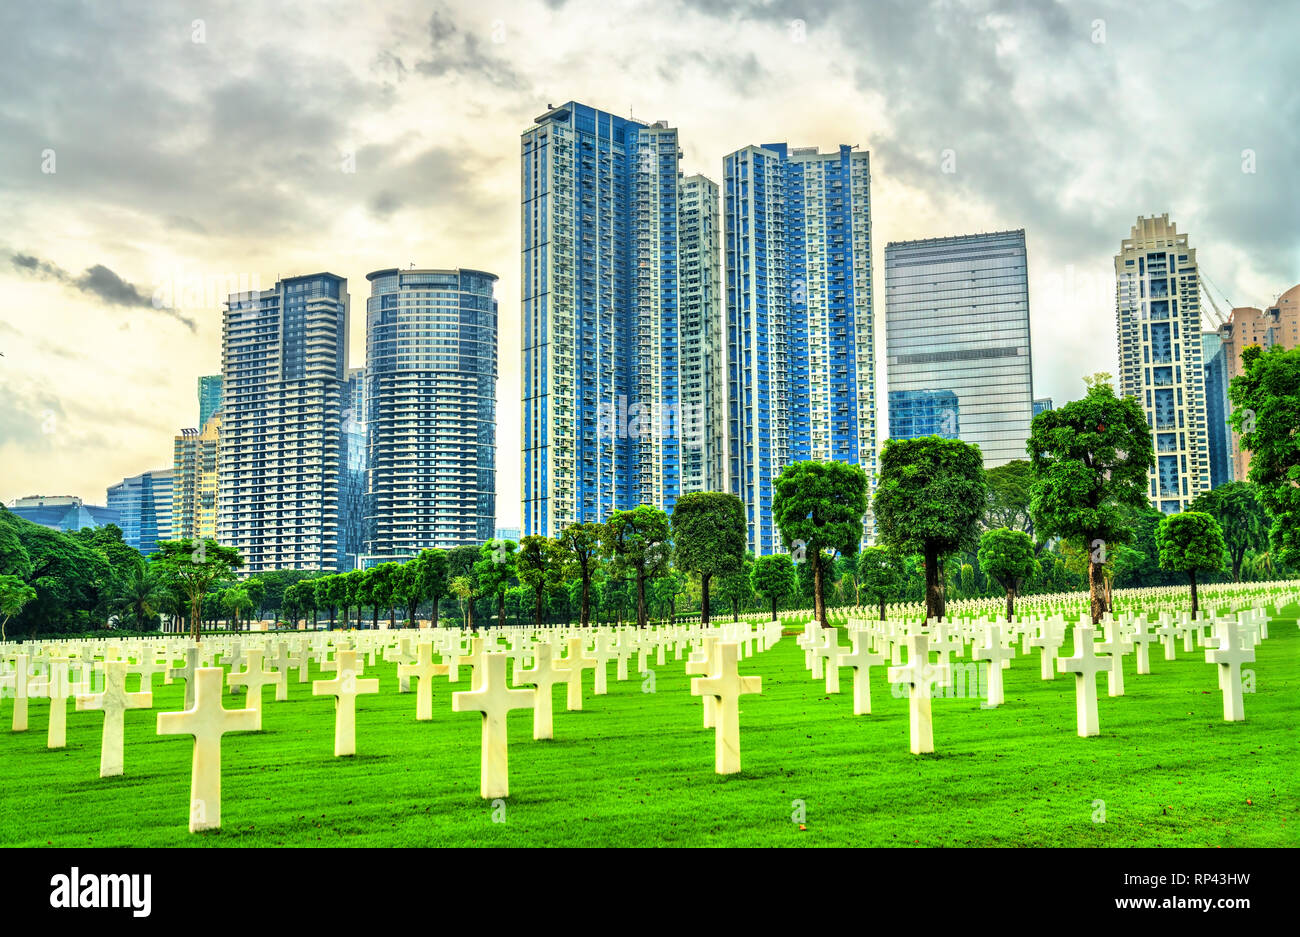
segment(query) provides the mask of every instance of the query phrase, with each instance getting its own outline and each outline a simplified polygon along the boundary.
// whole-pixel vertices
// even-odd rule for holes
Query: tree
[[[885,604],[897,600],[904,583],[905,574],[902,558],[885,547],[872,546],[864,548],[857,556],[857,571],[860,592],[863,597],[878,605],[880,621],[884,621],[886,617]]]
[[[1211,515],[1202,512],[1186,511],[1167,516],[1157,530],[1160,564],[1163,568],[1188,574],[1191,591],[1192,606],[1191,613],[1194,620],[1198,611],[1197,576],[1198,571],[1216,572],[1222,570],[1227,552],[1222,532],[1217,522]]]
[[[1132,533],[1126,521],[1131,510],[1146,507],[1148,472],[1155,465],[1150,426],[1136,398],[1118,398],[1108,383],[1095,382],[1083,398],[1034,417],[1027,448],[1035,472],[1030,510],[1039,537],[1080,538],[1089,553],[1088,576],[1092,621],[1098,624],[1106,608],[1103,567],[1108,547],[1129,541]]]
[[[222,599],[224,605],[228,610],[231,616],[232,630],[239,630],[241,619],[253,606],[253,601],[242,584],[223,590]]]
[[[342,584],[339,576],[335,574],[323,576],[311,581],[314,597],[315,607],[319,609],[328,609],[330,618],[328,630],[334,630],[339,595],[342,590]]]
[[[1268,549],[1270,519],[1259,499],[1256,487],[1246,482],[1232,481],[1199,496],[1189,505],[1189,510],[1208,513],[1214,517],[1222,530],[1230,561],[1233,580],[1240,582],[1242,565],[1247,551]]]
[[[797,583],[793,564],[788,554],[775,554],[756,558],[750,574],[752,589],[771,604],[772,620],[777,620],[778,605],[797,593]]]
[[[980,447],[937,435],[904,440],[888,440],[881,454],[875,508],[880,541],[898,553],[920,553],[923,558],[926,580],[926,617],[943,618],[947,607],[940,571],[943,556],[958,550],[975,549],[979,523],[988,493]]]
[[[475,594],[474,585],[469,576],[454,576],[449,583],[449,589],[451,593],[457,600],[461,609],[462,619],[466,627],[474,630],[472,618],[472,599]]]
[[[201,640],[199,624],[202,598],[211,589],[229,580],[237,569],[243,567],[243,558],[236,548],[221,546],[213,539],[194,541],[188,539],[168,540],[158,542],[158,551],[150,557],[156,563],[164,582],[170,581],[184,590],[190,601],[191,615],[191,638],[197,642]]]
[[[538,535],[527,535],[520,540],[516,562],[516,574],[520,583],[532,589],[534,594],[534,627],[540,627],[544,600],[547,591],[553,588],[560,582],[562,569],[566,559],[561,548],[552,539]]]
[[[750,578],[754,560],[753,554],[745,554],[741,564],[736,570],[720,577],[718,584],[719,597],[731,603],[733,614],[733,621],[739,621],[741,606],[754,598],[754,592]]]
[[[578,523],[567,526],[557,539],[565,559],[564,576],[578,578],[581,589],[581,603],[580,626],[586,628],[590,623],[591,589],[592,579],[599,566],[599,552],[605,531],[601,523]]]
[[[368,570],[368,598],[374,605],[373,626],[377,628],[378,615],[381,608],[387,608],[390,613],[390,628],[395,628],[395,607],[399,599],[399,593],[402,564],[392,561],[377,565]]]
[[[781,534],[786,550],[801,550],[803,557],[811,557],[814,613],[822,624],[826,623],[822,552],[855,554],[863,538],[865,516],[868,509],[868,480],[865,472],[857,465],[838,462],[802,461],[787,466],[773,482],[772,517]]]
[[[987,529],[1007,528],[1026,532],[1033,539],[1034,532],[1030,506],[1032,494],[1033,470],[1030,461],[1019,459],[986,470],[987,492],[986,504],[982,522]]]
[[[422,598],[419,563],[417,557],[400,564],[395,579],[395,599],[400,602],[407,612],[405,627],[417,627],[416,614],[418,606]]]
[[[7,641],[7,625],[10,618],[22,611],[23,607],[36,598],[36,590],[17,576],[8,574],[0,574],[0,615],[4,616],[0,624],[0,642]]]
[[[134,569],[121,584],[113,600],[113,608],[119,616],[130,620],[138,630],[149,630],[157,626],[157,617],[164,604],[165,599],[157,571],[142,565]]]
[[[448,557],[445,551],[435,548],[423,550],[413,561],[417,564],[418,576],[418,592],[422,598],[432,602],[431,623],[433,628],[438,628],[438,616],[440,600],[449,593]]]
[[[675,623],[675,610],[677,597],[686,591],[687,583],[687,578],[681,571],[670,569],[652,581],[651,592],[656,607],[657,617],[663,619],[663,613],[666,607],[670,624]]]
[[[629,511],[614,511],[604,524],[603,554],[613,561],[616,570],[629,572],[635,580],[637,593],[637,625],[643,629],[646,625],[646,583],[661,574],[667,568],[671,550],[671,525],[668,516],[660,509],[647,505],[639,505]]]
[[[1015,611],[1014,605],[1016,595],[1035,570],[1035,554],[1033,540],[1023,531],[1003,527],[985,532],[981,539],[978,552],[978,562],[985,574],[996,580],[1005,592],[1007,601],[1006,614],[1008,622],[1013,619]]]
[[[701,622],[707,626],[710,619],[709,596],[710,581],[715,576],[731,576],[741,569],[745,556],[748,533],[743,502],[735,495],[717,492],[691,492],[680,497],[674,505],[671,521],[675,567],[681,571],[698,575],[701,583]]]
[[[515,579],[515,557],[518,545],[515,541],[503,539],[499,540],[494,539],[488,541],[480,547],[480,559],[474,566],[480,595],[497,598],[498,626],[505,628],[505,602],[508,591]]]

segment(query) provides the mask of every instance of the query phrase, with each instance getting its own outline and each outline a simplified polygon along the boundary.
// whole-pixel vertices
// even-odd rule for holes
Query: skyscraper
[[[1229,407],[1227,392],[1227,364],[1222,339],[1217,331],[1202,331],[1201,336],[1208,451],[1211,489],[1233,480],[1230,453],[1230,432],[1226,423]]]
[[[681,457],[681,492],[727,490],[724,467],[726,380],[722,338],[719,185],[699,174],[682,179],[680,190],[679,232],[681,295],[680,335]]]
[[[1041,413],[1049,411],[1053,409],[1053,402],[1052,398],[1034,398],[1032,406],[1032,416],[1035,417]]]
[[[366,552],[366,478],[367,450],[365,400],[365,368],[350,368],[345,373],[342,407],[339,503],[339,569],[351,569],[359,567],[357,558]]]
[[[495,527],[495,398],[498,369],[498,323],[493,274],[467,269],[386,270],[370,273],[371,295],[367,302],[366,428],[369,454],[366,505],[366,560],[410,557],[425,549],[481,544],[493,538]]]
[[[1166,215],[1138,218],[1115,260],[1117,283],[1118,393],[1138,399],[1153,430],[1156,465],[1149,475],[1149,496],[1153,505],[1163,512],[1183,512],[1197,496],[1211,488],[1199,300],[1199,273],[1194,249]]]
[[[206,427],[209,418],[212,414],[221,408],[222,396],[222,375],[199,376],[198,381],[199,417],[198,428]]]
[[[126,543],[147,556],[156,551],[158,542],[172,538],[172,492],[173,470],[166,469],[150,471],[129,477],[107,489],[107,508],[118,513],[118,523]]]
[[[1024,229],[1009,231],[889,243],[885,250],[887,307],[886,312],[890,439],[906,439],[931,434],[979,445],[987,468],[1025,458],[1033,406],[1027,260]]]
[[[751,550],[760,555],[784,550],[772,520],[772,480],[791,462],[813,459],[859,463],[867,473],[874,494],[877,458],[870,233],[870,178],[868,153],[846,145],[830,153],[778,143],[746,147],[724,157],[724,225],[728,402],[727,415],[727,468],[730,490],[745,502]]]
[[[522,470],[523,527],[525,534],[555,535],[572,522],[603,522],[611,511],[644,503],[671,510],[682,489],[682,449],[685,437],[681,397],[679,151],[677,131],[662,121],[649,125],[572,102],[546,111],[522,135],[522,359],[523,409]]]
[[[217,535],[218,481],[221,413],[217,411],[211,414],[201,430],[193,428],[184,429],[174,438],[173,461],[173,539],[215,539]]]
[[[1219,334],[1222,340],[1226,369],[1225,378],[1227,382],[1243,373],[1241,353],[1252,344],[1267,349],[1279,344],[1284,350],[1300,346],[1300,284],[1284,292],[1274,304],[1263,310],[1252,307],[1239,307],[1232,310],[1228,321],[1220,327]],[[1242,481],[1248,480],[1251,453],[1240,444],[1240,435],[1234,430],[1230,430],[1230,458],[1232,465],[1232,478]],[[1230,403],[1226,412],[1231,413]]]
[[[245,559],[244,574],[280,569],[338,569],[339,560],[339,491],[342,447],[341,432],[349,307],[346,280],[328,272],[279,280],[272,289],[230,294],[223,322],[223,394],[219,476],[218,541],[238,549]]]

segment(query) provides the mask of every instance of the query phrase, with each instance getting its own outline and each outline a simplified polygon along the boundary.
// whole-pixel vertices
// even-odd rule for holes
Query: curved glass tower
[[[370,273],[371,295],[367,301],[367,355],[364,393],[368,452],[366,498],[366,563],[410,557],[426,548],[482,544],[495,533],[495,398],[498,369],[498,323],[493,274],[467,269],[393,269]]]

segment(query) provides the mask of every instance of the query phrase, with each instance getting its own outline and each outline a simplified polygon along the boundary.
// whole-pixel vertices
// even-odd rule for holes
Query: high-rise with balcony
[[[246,563],[240,573],[249,574],[279,569],[334,570],[340,567],[339,492],[342,451],[341,436],[349,309],[346,279],[327,273],[280,279],[272,289],[230,294],[223,320],[223,392],[219,471],[218,542],[239,549]]]
[[[199,429],[207,425],[209,417],[221,408],[222,398],[222,374],[199,376],[198,381],[199,418],[198,425]]]
[[[476,545],[491,540],[495,530],[496,383],[498,375],[498,310],[494,294],[495,274],[469,269],[387,269],[368,274],[372,292],[367,302],[367,358],[364,397],[366,434],[368,440],[365,563],[405,559],[425,549]]]
[[[889,243],[885,248],[887,365],[890,439],[935,435],[979,445],[987,468],[1024,458],[1035,404],[1032,386],[1030,324],[1025,232],[1018,230]]]
[[[217,534],[218,484],[221,414],[219,410],[210,414],[202,429],[194,428],[182,429],[181,434],[174,438],[173,457],[173,539],[215,539]]]
[[[719,185],[700,174],[683,178],[680,187],[679,229],[681,298],[680,337],[681,492],[726,490],[724,452],[726,385],[724,350],[722,344]]]
[[[1179,234],[1167,215],[1138,218],[1115,258],[1117,286],[1116,320],[1119,358],[1118,393],[1138,400],[1152,429],[1156,464],[1149,474],[1149,499],[1163,513],[1182,512],[1202,493],[1211,489],[1211,474],[1204,380],[1199,272],[1194,248],[1189,247],[1187,234]]]
[[[727,366],[727,473],[730,490],[745,502],[751,551],[762,556],[784,550],[772,518],[772,481],[789,463],[804,460],[832,460],[859,464],[866,471],[874,494],[877,452],[870,230],[870,170],[868,153],[846,145],[828,153],[779,143],[746,147],[725,157],[723,192]]]
[[[680,153],[677,130],[662,122],[646,124],[571,102],[540,115],[521,137],[522,448],[523,533],[554,536],[573,522],[603,522],[612,511],[647,503],[670,511],[682,490],[682,449],[697,436],[682,412],[680,256]]]

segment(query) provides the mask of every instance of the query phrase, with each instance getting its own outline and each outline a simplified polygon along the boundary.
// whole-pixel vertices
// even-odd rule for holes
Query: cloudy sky
[[[389,266],[473,266],[500,274],[499,524],[519,523],[518,136],[546,106],[572,100],[680,128],[685,170],[720,179],[722,155],[749,143],[856,144],[871,151],[879,348],[883,347],[883,248],[888,241],[1025,227],[1028,243],[1036,394],[1061,401],[1080,395],[1080,375],[1115,368],[1113,256],[1138,214],[1168,213],[1197,249],[1202,270],[1234,305],[1263,305],[1300,280],[1300,82],[1294,65],[1300,6],[1290,2],[1049,2],[1045,0],[794,0],[625,3],[618,0],[387,2],[85,2],[9,0],[0,7],[0,436],[0,501],[31,493],[78,494],[95,504],[123,476],[170,465],[172,435],[197,421],[196,376],[220,370],[220,305],[227,288],[270,287],[278,277],[325,270],[348,277],[353,304],[351,365],[364,365],[365,273]]]

